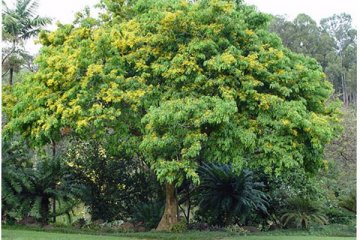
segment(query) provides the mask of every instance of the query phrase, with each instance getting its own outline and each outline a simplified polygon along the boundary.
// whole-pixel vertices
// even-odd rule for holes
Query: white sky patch
[[[317,22],[319,23],[322,18],[330,17],[334,14],[339,14],[344,12],[350,14],[352,17],[354,26],[359,26],[358,21],[358,0],[281,0],[244,0],[246,4],[255,5],[259,11],[276,15],[287,15],[289,20],[293,20],[298,14],[303,13],[307,14]],[[39,5],[38,14],[41,16],[51,17],[53,20],[53,24],[47,27],[48,30],[52,30],[56,29],[55,23],[58,21],[62,23],[71,23],[74,19],[75,13],[82,10],[87,6],[92,7],[101,0],[38,0]],[[38,52],[40,46],[34,44],[34,40],[29,40],[25,47],[33,54]],[[12,7],[16,0],[5,0],[9,7]]]
[[[350,14],[352,17],[354,26],[358,26],[358,16],[359,12],[358,5],[358,0],[244,0],[247,4],[251,5],[255,5],[259,11],[276,15],[287,15],[289,18],[289,20],[293,20],[298,14],[302,13],[306,14],[313,18],[318,24],[322,18],[326,18],[331,16],[335,14],[339,14],[344,12]]]

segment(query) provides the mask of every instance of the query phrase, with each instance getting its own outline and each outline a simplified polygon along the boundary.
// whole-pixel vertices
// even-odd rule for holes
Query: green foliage
[[[217,165],[213,164],[200,167],[199,172],[201,179],[201,183],[198,190],[199,208],[198,215],[202,216],[209,224],[223,226],[235,223],[241,224],[250,213],[256,210],[262,211],[266,213],[268,205],[268,197],[259,189],[265,185],[254,181],[251,171],[244,170],[239,173],[234,172],[229,165]]]
[[[27,189],[32,187],[27,174],[27,170],[32,166],[31,157],[25,144],[14,139],[13,141],[3,141],[2,148],[2,220],[8,223],[13,223],[17,220],[21,219],[27,215],[31,208],[26,201],[26,195],[22,194]]]
[[[205,96],[200,98],[187,98],[165,102],[156,108],[150,108],[149,113],[143,118],[143,122],[146,123],[147,134],[139,147],[143,148],[148,159],[152,162],[152,166],[160,181],[182,183],[184,175],[195,183],[199,183],[199,178],[195,171],[197,164],[194,160],[200,153],[202,143],[208,140],[207,134],[201,132],[201,126],[216,124],[229,123],[230,117],[236,110],[235,102],[231,101],[225,101],[219,98]]]
[[[101,228],[109,229],[113,229],[116,230],[121,229],[121,227],[124,222],[123,220],[114,220],[116,221],[109,222],[105,222],[101,224],[100,225]]]
[[[186,220],[183,220],[175,224],[171,227],[171,232],[177,233],[181,233],[186,231],[188,228],[187,229],[187,224]]]
[[[72,226],[79,228],[83,228],[87,223],[86,219],[82,218],[80,218],[78,219],[72,223]]]
[[[288,208],[285,213],[281,216],[281,221],[283,222],[284,226],[289,227],[294,226],[300,228],[308,229],[310,225],[315,223],[320,224],[327,224],[328,222],[326,215],[320,212],[320,208],[317,203],[308,199],[301,197],[290,199],[288,201]]]
[[[17,145],[17,141],[9,143],[5,141],[3,148],[3,162],[2,167],[3,171],[2,188],[3,213],[2,216],[6,221],[18,221],[29,216],[34,217],[42,223],[47,224],[51,216],[57,216],[69,213],[78,202],[78,197],[82,190],[81,186],[74,183],[67,176],[66,166],[60,158],[51,159],[49,158],[41,158],[35,162],[31,161],[33,159],[28,155],[24,155],[23,151],[30,151],[22,145]],[[55,199],[58,205],[56,212],[50,212],[50,199]]]
[[[104,221],[122,220],[131,216],[133,206],[142,203],[157,199],[160,188],[156,181],[155,177],[145,164],[138,158],[129,156],[124,152],[118,152],[114,155],[111,151],[108,142],[94,141],[73,141],[69,149],[67,160],[67,164],[69,168],[69,173],[74,181],[85,186],[81,199],[89,208],[92,220],[96,220],[100,219]]]
[[[246,235],[248,232],[249,234],[249,231],[242,227],[238,225],[231,225],[227,227],[226,226],[226,231],[239,234]]]
[[[134,207],[133,213],[132,216],[134,221],[137,222],[142,222],[146,229],[150,230],[156,227],[160,221],[164,210],[164,203],[160,201],[156,201],[158,202],[142,203]]]
[[[345,210],[341,208],[337,208],[333,207],[334,208],[325,208],[325,213],[328,219],[330,224],[332,223],[341,224],[349,224],[355,219],[356,215],[352,212]]]
[[[334,85],[336,96],[340,98],[344,102],[345,106],[356,103],[356,67],[357,61],[356,59],[357,45],[356,41],[357,37],[357,31],[353,26],[351,16],[347,14],[344,13],[340,14],[336,14],[330,17],[321,19],[319,27],[311,17],[305,14],[299,14],[293,21],[289,21],[284,17],[274,17],[269,29],[280,36],[285,46],[295,52],[304,54],[314,58],[320,63],[330,82]]]
[[[329,144],[327,146],[325,150],[325,156],[328,161],[327,168],[321,172],[319,180],[323,182],[323,186],[327,189],[328,198],[333,202],[330,204],[337,206],[342,200],[352,196],[353,200],[352,200],[355,204],[356,180],[356,114],[355,109],[348,107],[350,108],[343,108],[342,111],[343,116],[342,125],[343,130],[340,135]],[[356,209],[354,204],[353,207],[349,206],[350,208]]]
[[[356,213],[356,190],[354,189],[347,195],[343,196],[340,200],[339,206],[344,208],[351,212]]]
[[[4,32],[5,40],[12,41],[20,41],[37,35],[42,27],[49,23],[50,23],[50,19],[45,17],[41,17],[35,14],[38,6],[38,2],[31,0],[17,0],[14,9],[10,9],[6,6],[5,2],[2,2],[4,8],[2,13],[3,21],[2,31]]]
[[[324,185],[323,179],[318,176],[312,176],[299,169],[293,169],[292,171],[284,172],[282,176],[276,177],[263,174],[260,169],[256,174],[257,179],[263,181],[265,184],[264,192],[268,194],[269,200],[268,215],[258,214],[250,216],[248,222],[252,224],[260,224],[264,227],[262,228],[271,230],[283,228],[287,217],[289,217],[288,224],[289,227],[296,227],[296,221],[301,225],[301,220],[303,218],[307,221],[312,221],[312,217],[307,216],[314,213],[322,215],[323,209],[331,208],[337,205],[329,199],[328,190]],[[307,210],[306,204],[311,205]],[[283,214],[287,214],[282,218],[281,218]],[[294,219],[300,219],[295,221]]]
[[[335,106],[325,104],[332,91],[331,85],[324,80],[324,75],[315,60],[291,52],[282,46],[278,37],[265,31],[269,16],[257,12],[250,6],[220,0],[204,1],[194,3],[165,1],[137,1],[123,9],[111,1],[104,2],[112,18],[105,22],[99,21],[84,14],[72,25],[59,25],[57,31],[41,34],[40,39],[43,47],[38,58],[39,71],[15,90],[8,99],[17,99],[4,130],[5,135],[18,131],[36,143],[42,143],[61,138],[61,128],[70,128],[74,135],[92,138],[100,138],[112,130],[120,141],[136,152],[141,142],[142,153],[161,180],[181,184],[182,175],[198,184],[197,170],[199,159],[210,159],[221,162],[232,162],[239,170],[242,166],[255,167],[262,166],[266,171],[279,175],[283,170],[291,168],[303,168],[307,171],[314,172],[323,165],[322,158],[324,144],[330,141],[334,135],[333,123],[337,122]],[[178,111],[180,103],[184,106],[184,111]]]
[[[98,19],[92,18],[88,10],[78,14],[74,24],[58,24],[57,31],[40,33],[40,41],[43,46],[37,60],[39,70],[4,96],[5,109],[9,120],[4,127],[4,136],[8,138],[18,133],[36,146],[58,141],[68,134],[76,139],[68,161],[76,179],[87,186],[88,193],[83,199],[90,207],[93,218],[112,219],[128,216],[129,205],[156,199],[149,192],[153,188],[142,185],[151,178],[145,174],[151,168],[160,182],[180,186],[185,179],[195,184],[201,184],[197,168],[208,161],[226,164],[234,170],[222,170],[235,179],[236,171],[245,183],[232,188],[240,201],[230,197],[219,205],[221,213],[226,215],[225,222],[232,222],[235,217],[246,216],[249,209],[266,209],[263,195],[256,190],[250,174],[242,169],[260,169],[270,175],[279,176],[294,169],[313,174],[324,166],[323,155],[324,146],[335,136],[339,120],[337,104],[328,100],[334,90],[316,60],[292,52],[283,46],[279,38],[266,30],[270,16],[261,13],[239,1],[209,0],[191,2],[146,0],[123,2],[105,0],[100,4],[104,11]],[[250,186],[249,195],[241,196],[241,186]],[[231,204],[235,204],[235,214],[230,213]],[[231,178],[221,174],[225,182]]]

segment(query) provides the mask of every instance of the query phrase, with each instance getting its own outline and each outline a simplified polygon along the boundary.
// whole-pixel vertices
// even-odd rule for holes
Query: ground
[[[213,240],[264,240],[285,240],[289,239],[294,240],[355,240],[355,237],[338,237],[320,236],[302,235],[304,236],[296,235],[278,235],[286,233],[275,233],[275,235],[256,235],[246,236],[234,233],[222,232],[197,232],[175,233],[160,233],[156,232],[140,233],[116,233],[107,235],[106,232],[102,235],[71,233],[47,232],[30,230],[16,229],[9,228],[9,229],[2,229],[2,239],[7,240],[47,240],[51,239],[62,240],[102,240],[136,240],[159,239],[182,240],[202,239]]]

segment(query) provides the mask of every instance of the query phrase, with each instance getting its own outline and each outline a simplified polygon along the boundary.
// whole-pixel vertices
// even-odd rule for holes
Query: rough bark
[[[165,186],[166,198],[166,200],[164,212],[162,217],[158,225],[156,230],[159,231],[170,231],[172,226],[178,222],[178,215],[177,202],[175,192],[175,185],[173,184],[168,184],[168,182]]]

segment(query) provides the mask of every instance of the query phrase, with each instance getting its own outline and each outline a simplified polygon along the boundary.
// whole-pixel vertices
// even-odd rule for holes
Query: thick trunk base
[[[178,215],[177,202],[175,194],[175,185],[173,184],[167,184],[165,185],[166,195],[166,201],[165,206],[164,213],[156,229],[158,231],[170,231],[172,226],[178,222]]]

